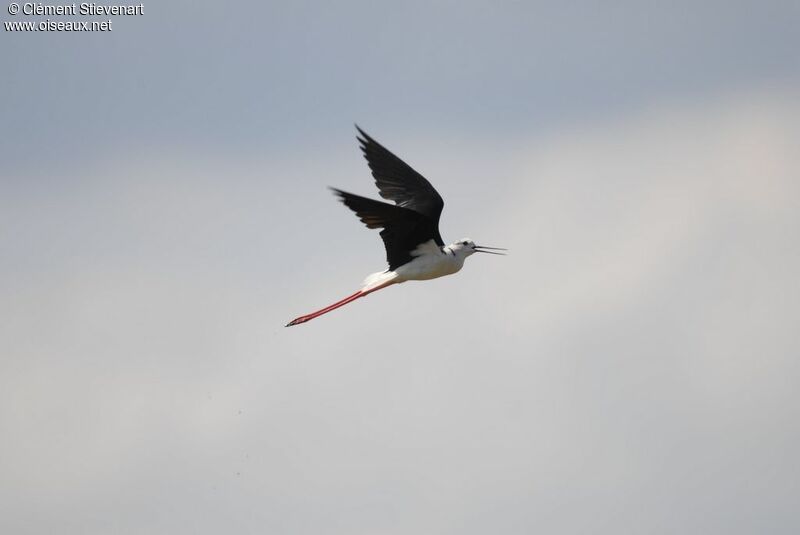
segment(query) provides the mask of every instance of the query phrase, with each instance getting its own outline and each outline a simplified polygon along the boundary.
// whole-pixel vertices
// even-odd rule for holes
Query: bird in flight
[[[425,178],[363,131],[357,125],[360,147],[370,168],[381,197],[396,203],[392,204],[363,197],[337,189],[331,188],[344,204],[353,211],[369,229],[379,229],[386,251],[388,270],[368,275],[359,291],[322,309],[296,318],[288,323],[287,327],[307,322],[378,290],[410,280],[427,280],[457,273],[463,266],[466,258],[476,252],[503,255],[506,249],[476,245],[472,240],[466,238],[445,246],[439,231],[439,220],[444,204],[440,195]]]

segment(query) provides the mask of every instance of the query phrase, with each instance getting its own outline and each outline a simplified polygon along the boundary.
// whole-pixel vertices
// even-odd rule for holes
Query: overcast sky
[[[113,18],[112,33],[0,32],[0,105],[4,124],[0,155],[0,529],[1,533],[553,534],[793,534],[800,531],[800,360],[800,240],[800,5],[796,1],[629,3],[438,2],[230,3],[176,0],[145,4],[143,16]],[[354,121],[429,178],[445,199],[442,235],[512,248],[508,257],[472,257],[456,277],[392,287],[300,327],[285,329],[286,321],[353,293],[365,275],[385,267],[381,241],[330,195],[326,185],[377,197],[354,137]],[[9,15],[4,3],[1,21],[47,19]]]

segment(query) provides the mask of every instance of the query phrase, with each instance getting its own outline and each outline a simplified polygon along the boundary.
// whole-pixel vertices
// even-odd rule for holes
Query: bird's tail
[[[385,283],[391,283],[400,282],[396,280],[398,276],[396,272],[388,270],[379,272],[368,275],[364,280],[362,284],[362,291],[369,291],[373,288],[383,285],[389,285]]]
[[[394,272],[388,271],[373,274],[367,277],[361,289],[355,293],[322,309],[296,318],[288,323],[286,327],[297,325],[311,320],[317,317],[332,311],[373,292],[387,287],[399,281],[395,280],[397,276]]]

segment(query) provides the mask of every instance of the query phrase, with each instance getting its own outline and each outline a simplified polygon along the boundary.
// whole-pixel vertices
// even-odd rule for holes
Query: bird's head
[[[505,252],[496,252],[499,251],[506,251],[506,249],[500,248],[477,245],[469,238],[464,238],[448,246],[455,256],[462,258],[465,258],[477,252],[500,255],[505,255]]]

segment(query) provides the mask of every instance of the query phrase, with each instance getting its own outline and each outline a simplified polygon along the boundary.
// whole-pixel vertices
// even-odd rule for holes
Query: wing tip
[[[344,191],[332,186],[328,186],[328,189],[332,191],[334,195],[338,197],[341,201],[345,198],[346,194]]]
[[[359,141],[361,150],[365,153],[365,156],[368,149],[368,145],[376,143],[374,139],[369,136],[357,123],[353,123],[359,135],[355,137]]]

